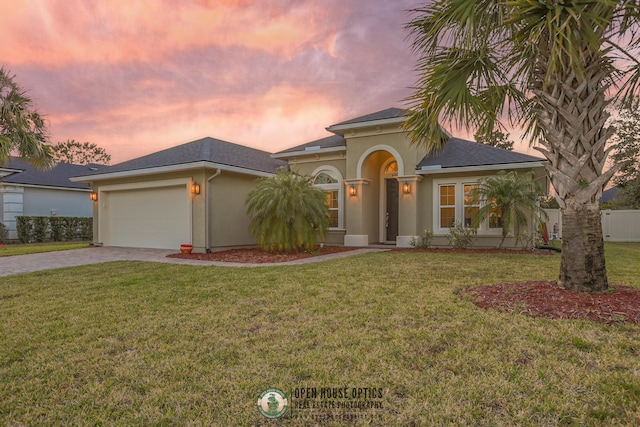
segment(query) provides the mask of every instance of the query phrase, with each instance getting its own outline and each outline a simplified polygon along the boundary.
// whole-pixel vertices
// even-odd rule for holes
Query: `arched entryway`
[[[399,201],[399,185],[397,177],[404,166],[400,154],[392,147],[385,145],[376,145],[367,149],[361,154],[357,163],[355,179],[345,180],[351,186],[357,186],[356,195],[348,198],[348,225],[347,233],[354,241],[358,241],[362,244],[382,243],[395,244],[400,228]]]

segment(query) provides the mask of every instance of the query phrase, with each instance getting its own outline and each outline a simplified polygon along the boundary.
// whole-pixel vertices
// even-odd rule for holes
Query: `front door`
[[[399,182],[394,178],[390,179],[385,179],[386,193],[386,215],[385,224],[386,230],[385,235],[386,241],[395,242],[398,234],[398,214],[399,192]]]

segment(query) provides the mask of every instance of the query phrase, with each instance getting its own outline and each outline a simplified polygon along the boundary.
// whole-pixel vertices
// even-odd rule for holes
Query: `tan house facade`
[[[271,175],[280,167],[287,167],[296,172],[314,177],[314,184],[325,192],[332,222],[326,243],[350,246],[366,246],[376,242],[409,248],[411,240],[428,228],[434,233],[434,245],[447,245],[448,226],[457,221],[468,224],[478,207],[470,204],[469,192],[479,179],[502,170],[534,171],[539,180],[545,180],[543,159],[451,137],[440,153],[427,154],[423,149],[412,144],[403,128],[404,110],[392,108],[333,125],[326,129],[334,135],[273,154],[210,138],[206,138],[106,168],[95,174],[77,177],[71,180],[89,183],[94,195],[94,242],[102,245],[175,249],[184,243],[191,243],[198,252],[255,244],[248,232],[249,219],[246,214],[245,201],[257,178]],[[500,218],[493,218],[480,226],[475,245],[480,246],[496,246],[501,233]]]

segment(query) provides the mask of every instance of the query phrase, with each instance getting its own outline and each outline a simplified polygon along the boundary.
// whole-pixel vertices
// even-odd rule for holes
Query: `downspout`
[[[211,253],[210,235],[209,230],[210,226],[209,203],[209,199],[208,190],[210,186],[210,181],[217,177],[221,174],[221,170],[219,167],[214,174],[206,180],[204,193],[205,197],[205,223],[206,245],[206,253]]]

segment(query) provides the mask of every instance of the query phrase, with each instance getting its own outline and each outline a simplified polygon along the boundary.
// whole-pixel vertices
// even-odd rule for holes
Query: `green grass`
[[[385,252],[308,265],[246,269],[118,262],[0,278],[0,425],[310,425],[311,410],[290,411],[283,419],[270,421],[260,416],[255,405],[260,392],[274,386],[288,393],[299,387],[382,388],[382,409],[334,410],[323,414],[365,416],[356,425],[636,425],[640,419],[640,325],[603,325],[586,321],[535,319],[514,313],[484,310],[457,296],[460,289],[493,283],[556,278],[560,256],[409,253]],[[606,244],[610,282],[640,287],[640,244]],[[329,421],[321,425],[344,425],[345,421]]]
[[[54,243],[41,243],[19,244],[5,244],[4,247],[0,247],[0,257],[5,257],[17,255],[30,254],[36,253],[58,251],[82,248],[88,247],[88,242],[56,242]]]

